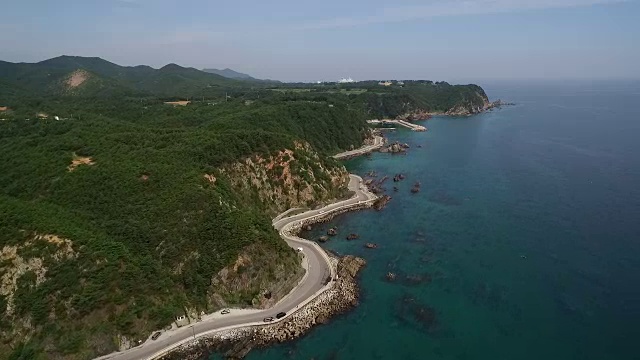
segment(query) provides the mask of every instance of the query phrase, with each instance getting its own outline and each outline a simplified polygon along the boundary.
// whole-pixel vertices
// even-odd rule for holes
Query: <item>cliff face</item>
[[[44,317],[52,316],[42,306],[43,299],[31,297],[25,294],[24,287],[36,288],[45,282],[49,276],[50,269],[59,269],[61,264],[73,261],[77,256],[73,241],[51,234],[33,234],[24,234],[27,240],[19,245],[5,245],[0,251],[0,309],[2,309],[0,336],[4,339],[11,339],[7,343],[11,349],[25,339],[30,339]],[[25,310],[33,307],[37,308],[39,317],[25,315]],[[0,354],[8,350],[2,345],[0,349]],[[54,297],[58,294],[49,294],[50,297]]]
[[[427,115],[467,116],[481,113],[495,106],[489,100],[485,92],[480,88],[478,86],[476,90],[466,95],[446,110],[444,111],[428,111],[421,109],[416,110],[403,116],[406,118],[412,119],[423,119]]]
[[[306,143],[296,142],[292,149],[284,149],[269,156],[254,156],[233,164],[222,169],[222,173],[228,176],[235,190],[248,199],[257,197],[269,214],[273,216],[285,210],[295,207],[308,207],[344,196],[349,179],[347,170],[342,166],[337,166],[324,162],[316,152]]]
[[[281,254],[277,254],[257,244],[253,244],[242,250],[235,262],[218,272],[211,280],[211,285],[208,293],[209,305],[213,310],[228,306],[267,308],[273,305],[287,294],[297,284],[304,274],[304,270],[300,265],[301,259],[293,249]],[[277,256],[277,261],[273,258]]]
[[[470,99],[466,99],[447,110],[444,114],[454,116],[466,116],[480,113],[490,108],[491,104],[485,92],[483,91],[476,91],[471,97]]]
[[[223,177],[230,182],[234,191],[247,202],[259,203],[272,217],[290,208],[301,207],[311,207],[320,202],[326,202],[344,196],[349,179],[348,174],[344,167],[326,163],[320,157],[307,143],[295,142],[291,149],[283,149],[269,155],[255,155],[227,166],[220,170]],[[227,306],[248,306],[263,308],[271,306],[284,296],[294,287],[304,274],[304,270],[300,265],[301,260],[293,250],[278,254],[254,244],[243,249],[235,261],[218,272],[211,280],[208,299],[210,308],[216,309]]]

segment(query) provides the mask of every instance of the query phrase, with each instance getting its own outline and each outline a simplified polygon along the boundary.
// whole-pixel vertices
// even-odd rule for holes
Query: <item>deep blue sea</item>
[[[341,233],[324,246],[342,254],[355,254],[369,261],[361,276],[361,306],[314,330],[298,341],[249,353],[249,360],[323,359],[640,359],[640,82],[499,82],[482,84],[491,99],[501,98],[517,105],[475,116],[462,118],[436,117],[424,123],[430,130],[423,134],[400,129],[388,135],[389,140],[407,142],[411,147],[406,157],[379,153],[347,162],[349,171],[362,175],[374,170],[380,176],[404,173],[407,179],[397,184],[399,191],[394,193],[391,179],[385,185],[393,199],[381,213],[370,210],[342,215],[329,224],[318,225],[308,236],[317,237],[335,224]],[[359,240],[347,241],[344,237],[352,231],[361,235]],[[416,181],[421,182],[421,191],[414,195],[409,190]],[[376,250],[362,248],[365,241],[379,244]],[[396,281],[390,282],[384,276],[389,272],[397,273]]]

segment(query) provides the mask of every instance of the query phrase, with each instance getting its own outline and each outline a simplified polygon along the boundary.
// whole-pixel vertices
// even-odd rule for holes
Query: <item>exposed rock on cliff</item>
[[[233,264],[224,268],[213,277],[209,289],[209,304],[211,308],[216,309],[228,306],[267,308],[272,306],[289,292],[298,282],[304,274],[304,269],[300,266],[299,257],[281,256],[277,262],[273,260],[268,251],[256,243],[244,249]]]
[[[404,120],[410,122],[425,120],[427,120],[431,118],[431,116],[429,112],[425,110],[421,109],[417,109],[412,112],[409,112],[396,117],[397,120]]]
[[[269,156],[254,156],[226,167],[220,171],[227,175],[236,190],[248,197],[258,197],[264,205],[269,214],[273,215],[292,207],[311,207],[317,203],[328,202],[346,195],[346,186],[349,180],[348,173],[343,166],[338,166],[327,163],[306,143],[296,142],[293,149],[285,149]]]
[[[0,298],[4,303],[4,307],[0,310],[2,322],[10,321],[15,325],[11,332],[2,335],[15,340],[11,345],[30,337],[37,324],[32,324],[31,318],[21,316],[25,307],[31,305],[25,303],[25,299],[19,297],[21,291],[24,287],[37,288],[47,279],[49,269],[63,262],[75,259],[77,254],[73,247],[73,241],[51,234],[43,234],[33,233],[24,235],[28,239],[20,245],[5,245],[0,251]]]

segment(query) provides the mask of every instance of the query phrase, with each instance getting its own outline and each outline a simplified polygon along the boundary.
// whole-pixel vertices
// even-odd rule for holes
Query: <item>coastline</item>
[[[257,323],[227,327],[198,334],[153,354],[145,359],[197,359],[211,352],[224,352],[225,356],[234,358],[243,357],[254,347],[263,347],[275,343],[293,340],[303,335],[316,325],[326,323],[331,317],[345,312],[358,304],[359,292],[357,281],[357,273],[367,263],[364,259],[348,255],[339,258],[325,251],[314,241],[297,237],[302,228],[308,225],[325,222],[342,213],[372,207],[378,197],[367,189],[361,177],[351,174],[351,181],[356,180],[359,186],[357,190],[365,196],[366,200],[358,200],[360,196],[357,191],[354,197],[325,206],[329,211],[320,211],[312,216],[289,222],[280,228],[280,235],[285,241],[304,242],[318,248],[329,265],[332,280],[326,282],[324,286],[311,297],[301,303],[285,317],[270,323]],[[374,136],[372,145],[365,144],[362,148],[349,151],[349,157],[361,156],[384,146],[384,137]],[[272,219],[273,226],[278,230],[278,223],[285,222],[302,214],[287,216],[294,209],[289,209]],[[303,283],[309,273],[308,267],[304,277],[296,287]],[[306,263],[303,259],[303,268]],[[286,295],[281,301],[290,295]]]
[[[280,322],[218,331],[208,336],[203,336],[182,346],[159,358],[161,360],[192,360],[201,359],[213,353],[222,353],[227,358],[237,359],[246,356],[252,349],[264,347],[297,339],[303,336],[316,326],[327,323],[332,317],[345,312],[358,305],[359,289],[357,282],[357,275],[359,271],[366,263],[364,259],[348,255],[340,258],[330,255],[332,266],[335,266],[339,280],[331,287],[300,307],[289,317],[285,320]]]
[[[449,116],[456,117],[477,115],[495,109],[499,109],[503,106],[507,106],[516,105],[513,103],[505,102],[500,99],[492,101],[486,99],[484,105],[470,108],[458,105],[446,111],[427,111],[422,109],[418,109],[398,116],[393,120],[402,120],[413,123],[420,121],[428,120],[434,116]]]

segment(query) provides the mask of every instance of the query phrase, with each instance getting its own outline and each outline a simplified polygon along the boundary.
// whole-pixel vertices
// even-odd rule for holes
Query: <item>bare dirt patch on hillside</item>
[[[72,73],[66,81],[65,83],[68,89],[72,89],[76,88],[84,83],[89,77],[90,76],[88,72],[84,70],[78,69]]]
[[[175,106],[186,106],[191,103],[189,102],[191,101],[171,101],[169,102],[165,102],[165,104]]]
[[[85,157],[77,156],[74,152],[72,162],[67,168],[69,172],[76,170],[77,167],[81,165],[94,165],[95,163],[91,157]]]

